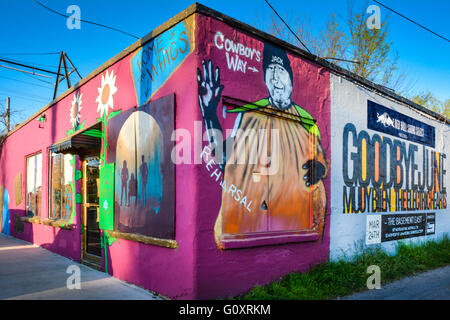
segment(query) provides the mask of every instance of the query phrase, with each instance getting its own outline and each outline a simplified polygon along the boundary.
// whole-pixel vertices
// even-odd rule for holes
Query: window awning
[[[83,131],[71,135],[59,142],[54,144],[50,148],[51,152],[59,153],[82,154],[100,153],[101,147],[102,125],[101,123],[97,123]]]

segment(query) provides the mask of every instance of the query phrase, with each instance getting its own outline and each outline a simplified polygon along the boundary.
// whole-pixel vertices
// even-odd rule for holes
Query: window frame
[[[40,218],[42,214],[42,201],[43,179],[43,151],[39,150],[25,156],[25,172],[24,176],[25,176],[24,182],[25,186],[24,185],[25,198],[24,196],[25,202],[25,217],[32,218],[36,217]],[[34,169],[34,184],[33,189],[37,188],[36,187],[37,167],[37,156],[41,154],[41,176],[40,183],[41,191],[39,205],[36,202],[36,209],[39,214],[37,216],[36,214],[30,215],[28,209],[28,183],[29,179],[28,170],[28,159],[35,158]]]
[[[323,236],[324,228],[322,231],[313,227],[312,215],[314,210],[311,204],[309,210],[310,222],[309,227],[300,229],[288,230],[271,230],[271,220],[272,216],[269,210],[267,214],[267,231],[255,232],[250,232],[231,234],[223,233],[216,241],[220,249],[228,249],[251,248],[270,245],[285,245],[294,243],[317,242]],[[296,122],[302,126],[304,117],[300,115],[284,114],[283,112],[260,110],[260,106],[255,103],[228,96],[222,96],[222,104],[230,110],[242,108],[247,111],[247,105],[256,106],[251,108],[250,112],[258,113],[268,118],[275,117],[283,119],[285,121],[291,121]],[[312,201],[313,194],[310,187],[309,198]],[[269,205],[272,200],[270,192],[268,198]],[[313,119],[311,121],[315,124],[317,120]],[[266,183],[269,182],[270,176],[268,176]],[[220,227],[222,229],[223,221],[222,219]],[[325,212],[325,220],[327,214]],[[326,222],[324,222],[324,227]]]
[[[53,170],[52,172],[53,162],[53,154],[57,154],[62,155],[62,166],[64,169],[64,165],[65,153],[58,152],[54,152],[49,149],[48,152],[48,176],[48,214],[47,219],[53,221],[70,221],[70,213],[68,217],[62,217],[62,207],[63,199],[61,196],[61,209],[59,213],[59,216],[55,217],[52,214],[52,186]],[[71,200],[72,202],[72,206],[75,206],[75,190],[72,190],[72,196]],[[76,157],[76,154],[67,154],[72,156],[72,157]],[[64,178],[64,172],[63,170],[62,178]],[[73,175],[71,179],[75,179]]]

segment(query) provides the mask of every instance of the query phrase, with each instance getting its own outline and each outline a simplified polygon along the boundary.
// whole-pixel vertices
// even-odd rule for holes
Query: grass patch
[[[355,292],[367,290],[366,281],[370,275],[366,273],[368,266],[373,265],[379,266],[381,271],[381,283],[385,284],[401,278],[450,264],[450,239],[446,236],[438,242],[431,241],[417,244],[399,242],[395,255],[389,255],[380,247],[365,251],[351,259],[325,263],[311,268],[309,272],[305,273],[294,272],[282,277],[279,281],[263,286],[256,286],[246,294],[230,299],[247,300],[269,300],[312,299],[330,299],[351,294]]]

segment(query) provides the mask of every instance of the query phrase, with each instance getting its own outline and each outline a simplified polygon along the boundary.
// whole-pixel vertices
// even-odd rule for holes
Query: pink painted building
[[[332,169],[332,138],[342,144],[342,133],[332,134],[331,74],[352,75],[324,61],[249,26],[200,5],[194,4],[104,64],[11,132],[3,144],[0,155],[1,232],[33,243],[74,260],[95,266],[118,278],[175,299],[199,299],[223,297],[243,293],[255,285],[268,283],[292,271],[306,271],[310,266],[328,261],[330,256],[331,194],[332,172],[341,174],[342,168]],[[383,95],[390,93],[369,84]],[[342,199],[342,186],[335,195]]]

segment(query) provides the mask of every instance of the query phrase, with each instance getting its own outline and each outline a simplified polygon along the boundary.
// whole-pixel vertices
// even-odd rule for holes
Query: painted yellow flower
[[[98,92],[99,94],[96,100],[98,104],[97,112],[100,112],[100,117],[103,117],[104,113],[107,116],[109,112],[109,108],[113,109],[114,105],[113,99],[113,95],[117,92],[117,87],[115,86],[116,76],[113,71],[109,74],[108,70],[105,75],[102,75],[101,87],[98,88]]]
[[[73,129],[77,127],[80,121],[81,116],[80,112],[82,108],[82,94],[78,93],[74,95],[73,100],[71,103],[72,105],[70,112],[70,121],[72,125]]]

